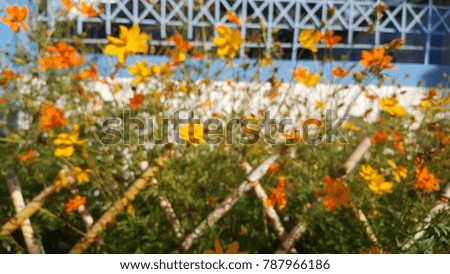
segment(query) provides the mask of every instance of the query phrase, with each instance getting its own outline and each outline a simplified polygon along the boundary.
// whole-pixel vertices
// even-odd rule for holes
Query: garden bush
[[[290,237],[296,238],[286,251],[304,253],[349,253],[372,252],[410,253],[449,253],[450,225],[448,204],[449,154],[448,85],[413,89],[419,100],[408,102],[409,93],[385,72],[396,68],[391,54],[402,47],[401,38],[362,52],[360,63],[346,62],[347,55],[338,56],[332,50],[342,37],[332,32],[324,21],[319,29],[304,29],[298,37],[302,48],[296,69],[292,70],[289,81],[279,80],[280,48],[261,49],[240,55],[240,46],[246,42],[264,43],[263,37],[242,37],[238,27],[244,19],[230,12],[228,24],[206,27],[199,41],[213,40],[214,48],[195,46],[185,39],[186,28],[174,29],[168,46],[148,46],[152,38],[137,25],[121,25],[104,45],[97,45],[107,57],[108,65],[97,63],[100,55],[79,36],[67,37],[65,32],[74,22],[69,18],[52,29],[41,23],[34,23],[26,7],[10,6],[3,13],[3,21],[16,35],[9,48],[1,49],[0,146],[0,223],[4,224],[0,233],[0,253],[29,253],[18,224],[10,221],[18,213],[11,201],[7,181],[18,180],[26,205],[44,189],[52,190],[29,218],[34,232],[34,241],[40,252],[53,253],[81,252],[94,253],[186,253],[220,252],[230,247],[229,252],[274,253]],[[211,219],[187,248],[184,241],[209,214],[225,207],[222,203],[227,197],[234,202],[221,218]],[[210,144],[218,128],[204,126],[210,117],[222,122],[222,142]],[[97,16],[103,10],[86,5],[74,7],[87,16]],[[268,125],[268,113],[278,121],[289,118],[296,122],[292,125]],[[316,69],[312,70],[303,65],[304,56],[312,56]],[[325,122],[332,116],[333,123],[346,116],[338,131]],[[363,150],[351,166],[345,164],[354,151]],[[259,184],[268,196],[263,200],[253,189]],[[89,243],[80,249],[72,249],[87,237]],[[274,226],[274,219],[286,232],[279,234]],[[297,235],[289,234],[297,225],[304,225]],[[165,118],[174,121],[164,134]],[[66,8],[74,8],[72,1],[64,1]],[[238,192],[245,184],[250,186],[245,193]],[[258,173],[257,180],[251,181],[248,175]],[[239,119],[234,127],[224,122]],[[260,77],[261,70],[269,73],[269,77]],[[138,131],[139,123],[146,126],[146,130]],[[332,74],[325,73],[326,67],[332,67]],[[240,81],[245,74],[251,81]],[[350,80],[352,84],[342,84],[343,79]],[[15,228],[6,229],[7,222]],[[123,78],[127,72],[131,78]]]

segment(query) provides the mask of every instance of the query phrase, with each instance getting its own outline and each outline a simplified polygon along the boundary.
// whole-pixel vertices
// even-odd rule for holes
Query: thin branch
[[[346,174],[342,177],[345,177],[353,170],[356,165],[362,158],[371,146],[371,142],[369,138],[365,137],[355,149],[344,164],[346,170]],[[352,203],[352,208],[354,213],[357,218],[363,225],[366,233],[370,240],[378,247],[380,247],[380,244],[368,219],[364,212],[353,204]]]
[[[171,226],[172,230],[177,238],[179,239],[183,238],[183,230],[182,230],[180,222],[176,215],[172,206],[168,198],[163,195],[158,195],[157,197],[159,204],[160,207],[163,211],[165,215],[167,220]],[[148,161],[143,161],[139,164],[139,168],[144,171],[146,169],[147,169],[149,165]],[[155,178],[151,179],[154,180],[154,184],[158,184],[158,183]]]
[[[81,238],[69,252],[71,254],[80,254],[84,252],[94,242],[98,235],[102,233],[106,229],[107,225],[113,221],[124,209],[129,203],[135,199],[137,195],[149,185],[154,185],[155,181],[151,182],[155,175],[160,169],[168,158],[167,156],[162,156],[156,160],[156,165],[147,169],[123,194],[121,198],[112,205],[92,226],[90,230],[86,232],[85,236]]]
[[[25,207],[25,203],[22,195],[20,183],[16,175],[11,175],[7,180],[7,182],[13,204],[17,213],[21,212]],[[23,236],[27,249],[30,254],[41,254],[40,250],[36,243],[34,236],[34,232],[29,217],[22,222],[21,229]]]
[[[305,223],[301,221],[299,221],[283,241],[278,249],[275,253],[280,254],[286,254],[291,249],[294,244],[306,230],[306,226],[307,227]]]
[[[255,194],[262,204],[265,213],[274,229],[278,239],[281,241],[284,240],[287,235],[286,230],[281,222],[279,217],[276,211],[273,207],[265,207],[265,203],[268,197],[264,189],[257,180],[253,185],[253,189]],[[245,161],[242,165],[247,174],[251,172],[251,167],[249,163]],[[293,247],[290,251],[292,253],[298,253]]]
[[[268,197],[265,191],[259,182],[256,182],[253,188],[255,193],[257,197],[261,202],[264,210],[270,222],[274,229],[279,240],[283,240],[286,236],[286,231],[276,211],[273,206],[269,207],[265,206],[265,203],[268,198]]]
[[[272,155],[261,164],[248,175],[238,188],[235,189],[232,194],[227,197],[208,215],[206,219],[201,222],[194,230],[193,232],[186,237],[181,246],[181,250],[185,252],[185,251],[189,250],[195,240],[202,235],[205,229],[212,226],[230,210],[239,198],[249,191],[253,186],[253,184],[265,175],[269,167],[278,157],[278,155]]]
[[[76,227],[72,225],[58,216],[54,214],[48,210],[41,206],[40,211],[43,213],[63,224],[63,225],[68,227],[69,229],[78,234],[82,236],[86,233],[82,231]]]
[[[269,207],[265,206],[265,203],[268,198],[268,197],[264,189],[259,182],[260,181],[258,181],[254,183],[253,189],[257,198],[261,201],[263,208],[264,211],[274,229],[278,239],[282,241],[288,236],[286,232],[286,230],[281,222],[279,217],[276,211],[273,207]],[[289,249],[290,254],[291,253],[297,253],[297,250],[293,247]],[[250,167],[247,162],[248,167],[246,168],[250,168]]]
[[[32,201],[27,204],[23,210],[16,214],[16,216],[7,221],[0,229],[0,235],[6,235],[10,234],[20,227],[24,221],[34,215],[44,204],[48,200],[50,196],[57,192],[54,183],[41,191],[38,195],[34,197]],[[66,187],[72,184],[74,180],[72,177],[69,177],[69,183],[64,187]],[[59,173],[66,172],[63,168]]]
[[[373,229],[365,214],[362,210],[358,208],[353,205],[352,208],[354,213],[357,218],[363,225],[365,229],[365,231],[370,240],[375,244],[375,246],[379,247],[380,252],[381,250],[380,245],[378,239],[375,234]]]
[[[179,239],[183,238],[183,230],[182,230],[180,222],[177,217],[170,202],[166,197],[162,195],[158,195],[157,198],[159,202],[159,204],[161,208],[165,214],[167,219],[170,224],[173,231],[176,237]]]
[[[353,151],[349,157],[344,164],[344,167],[346,172],[345,176],[346,176],[353,170],[356,165],[361,159],[369,149],[371,145],[371,140],[367,137],[365,137]]]
[[[94,218],[93,217],[87,208],[83,205],[80,205],[77,210],[78,212],[81,216],[83,222],[86,228],[86,230],[89,230],[92,226],[94,222]]]
[[[43,206],[46,201],[51,195],[55,193],[55,189],[54,185],[50,185],[42,191],[29,203],[26,206],[23,210],[16,214],[16,216],[7,221],[0,229],[0,235],[6,235],[10,234],[22,225],[24,221],[28,219],[33,215]]]

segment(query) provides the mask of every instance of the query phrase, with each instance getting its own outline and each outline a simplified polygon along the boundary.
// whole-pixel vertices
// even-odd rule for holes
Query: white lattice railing
[[[286,57],[295,60],[300,46],[296,38],[302,29],[320,26],[322,21],[327,20],[327,27],[336,31],[345,38],[342,43],[335,47],[342,49],[363,49],[384,43],[393,38],[402,38],[405,42],[404,51],[410,51],[404,57],[414,58],[413,62],[426,64],[431,63],[445,64],[443,57],[450,41],[450,7],[448,1],[441,1],[435,5],[433,0],[415,1],[385,1],[386,9],[383,17],[378,21],[374,20],[374,9],[382,1],[335,0],[175,0],[91,0],[91,2],[102,2],[106,11],[98,17],[90,18],[79,16],[76,20],[76,32],[80,34],[87,31],[90,37],[85,40],[89,43],[104,43],[106,35],[115,34],[117,25],[137,23],[153,35],[153,45],[160,45],[177,28],[185,28],[188,39],[193,40],[202,28],[222,24],[228,24],[225,13],[229,10],[249,19],[240,26],[243,38],[249,37],[250,33],[261,30],[260,20],[267,26],[265,43],[246,43],[241,49],[241,57],[247,48],[265,47],[270,48],[276,40],[280,40]],[[46,7],[42,8],[39,20],[47,22],[53,27],[56,22],[67,19],[58,17],[55,11],[61,7],[60,0],[47,0]],[[335,13],[327,19],[327,10],[335,6]],[[375,25],[374,34],[368,34],[369,29]],[[274,34],[274,30],[279,30],[278,37]],[[211,46],[211,41],[206,41],[207,45]]]

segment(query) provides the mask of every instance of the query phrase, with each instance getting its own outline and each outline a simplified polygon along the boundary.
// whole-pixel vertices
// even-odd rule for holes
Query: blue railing
[[[375,9],[383,1],[328,0],[177,0],[97,0],[92,2],[101,2],[105,10],[104,14],[94,18],[78,16],[76,20],[76,30],[77,34],[88,33],[86,42],[96,44],[106,42],[106,35],[117,34],[117,25],[139,23],[145,31],[152,32],[153,38],[152,45],[165,45],[165,39],[176,29],[184,28],[189,40],[199,40],[197,35],[207,28],[212,32],[211,26],[232,23],[227,22],[226,11],[233,11],[243,18],[241,27],[242,37],[247,39],[254,33],[262,35],[261,22],[266,28],[263,42],[247,42],[241,48],[241,57],[250,48],[271,48],[277,40],[283,50],[285,59],[296,60],[301,47],[296,39],[302,29],[320,27],[325,20],[326,26],[345,38],[336,46],[336,50],[350,53],[350,59],[356,59],[360,50],[383,44],[394,38],[402,38],[405,42],[403,49],[395,57],[397,61],[427,64],[450,64],[450,5],[445,1],[440,1],[441,5],[435,4],[431,0],[419,1],[384,1],[386,8],[381,19],[375,20]],[[41,13],[38,20],[47,22],[51,26],[55,26],[60,21],[68,19],[58,16],[57,10],[61,7],[60,0],[47,0],[45,9]],[[192,43],[208,47],[212,46],[211,39]],[[334,14],[330,15],[329,10],[334,7]]]

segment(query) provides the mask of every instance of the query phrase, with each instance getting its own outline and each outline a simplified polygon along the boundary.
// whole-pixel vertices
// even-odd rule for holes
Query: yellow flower
[[[84,170],[79,167],[75,167],[72,171],[72,173],[76,180],[79,185],[84,184],[82,183],[87,183],[90,181],[89,176],[90,171],[91,173],[91,169],[84,169]]]
[[[257,130],[257,126],[259,125],[260,121],[260,119],[259,119],[252,114],[247,114],[249,115],[245,115],[245,117],[242,122],[242,131],[247,134],[251,134],[254,130]]]
[[[313,29],[311,29],[301,30],[298,40],[302,47],[310,50],[313,52],[317,52],[318,50],[316,46],[320,41],[322,38],[322,33]]]
[[[54,185],[57,192],[58,192],[62,189],[73,183],[73,178],[66,169],[61,169],[63,170],[60,170],[54,182]]]
[[[316,103],[315,101],[315,106],[320,109],[324,110],[326,107],[326,103],[322,101],[317,101]]]
[[[376,170],[371,166],[367,164],[362,166],[359,173],[362,178],[367,181],[371,181],[372,180],[378,175],[378,171]]]
[[[119,37],[108,36],[107,38],[109,43],[104,49],[104,54],[117,56],[119,63],[123,63],[128,55],[129,54],[142,53],[146,53],[148,50],[148,42],[151,38],[145,33],[141,33],[138,25],[135,24],[129,29],[122,25],[119,26],[120,30]]]
[[[344,124],[342,124],[341,128],[346,129],[348,129],[352,131],[357,131],[361,130],[361,128],[357,126],[351,121],[348,122]]]
[[[135,75],[135,77],[132,81],[133,84],[137,84],[145,82],[147,78],[152,76],[159,72],[159,69],[157,65],[149,66],[147,61],[142,61],[144,62],[136,62],[134,66],[129,66],[128,68],[128,72],[133,75]]]
[[[304,84],[309,87],[313,87],[317,85],[320,81],[320,75],[317,73],[310,73],[308,72],[308,68],[305,68],[298,66],[295,71],[291,71],[292,74],[295,79],[299,82]]]
[[[213,43],[217,46],[217,55],[221,57],[227,57],[232,59],[236,56],[243,41],[241,37],[241,32],[238,30],[234,30],[229,27],[224,25],[216,26],[216,30],[219,36],[213,39]]]
[[[269,66],[273,65],[273,60],[270,55],[270,52],[269,54],[265,54],[261,61],[261,66]]]
[[[435,99],[436,94],[437,92],[435,88],[431,88],[429,91],[429,95],[425,98],[421,99],[418,107],[422,109],[427,111],[435,109],[436,110],[444,110],[447,109],[439,104],[445,104],[450,102],[450,97],[443,98],[439,99]]]
[[[397,182],[400,182],[402,178],[407,178],[407,170],[406,168],[401,166],[397,166],[392,160],[387,160],[388,164],[393,168],[392,173],[392,174],[394,178]]]
[[[387,112],[388,113],[393,116],[397,116],[402,117],[407,115],[408,113],[403,106],[399,106],[398,103],[398,99],[395,97],[391,98],[384,98],[378,99],[378,101],[383,111]]]
[[[69,176],[67,175],[67,171],[61,170],[58,174],[58,175],[55,180],[55,183],[54,183],[56,191],[59,191],[70,184]]]
[[[180,137],[186,141],[187,142],[194,145],[201,144],[206,144],[206,143],[203,136],[204,136],[204,129],[202,125],[198,124],[193,124],[191,125],[184,125],[179,131]]]
[[[160,77],[164,78],[166,77],[170,77],[173,73],[174,75],[174,69],[173,71],[171,64],[167,62],[164,62],[159,65],[160,66],[153,67],[154,72],[160,75]]]
[[[74,124],[73,127],[71,134],[63,133],[59,134],[57,138],[53,143],[56,145],[56,150],[55,148],[54,155],[57,157],[69,157],[73,154],[75,150],[75,146],[81,146],[85,144],[86,140],[85,139],[81,140],[78,139],[79,132],[79,128],[78,124]]]
[[[376,177],[371,180],[368,186],[370,190],[377,194],[392,193],[393,191],[393,184],[394,183],[385,181],[385,179],[383,175],[378,174]]]
[[[132,204],[128,204],[126,209],[126,213],[129,215],[134,216],[136,213],[136,211],[133,205]]]
[[[321,79],[319,74],[317,73],[310,73],[306,79],[305,79],[303,83],[307,86],[310,87],[314,87],[319,83]]]
[[[60,133],[54,143],[57,147],[55,151],[54,150],[54,155],[57,157],[69,157],[74,153],[75,149],[72,141],[70,137],[67,133]]]

